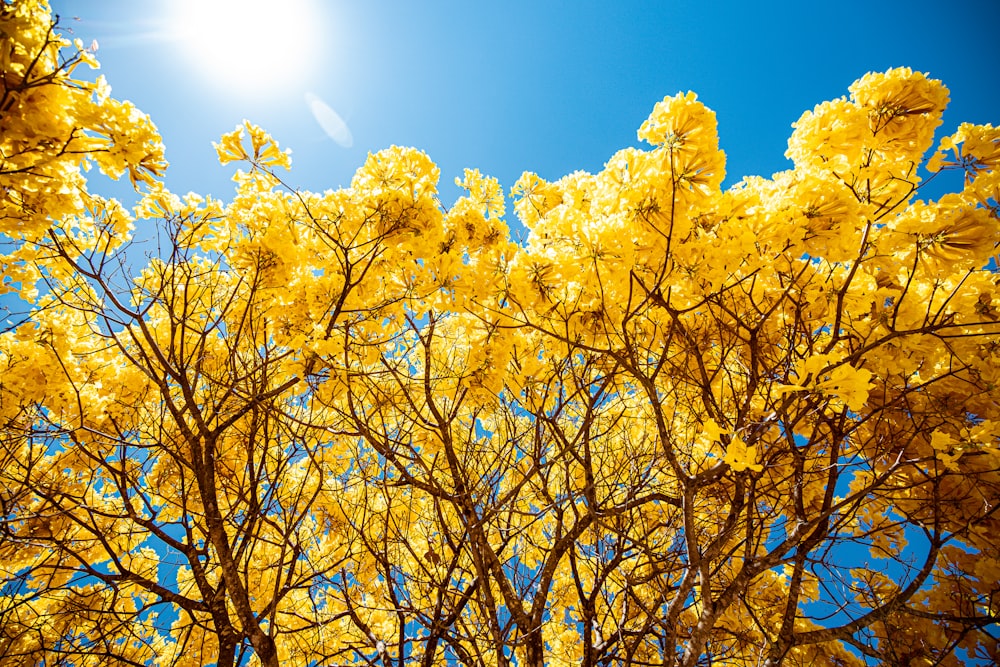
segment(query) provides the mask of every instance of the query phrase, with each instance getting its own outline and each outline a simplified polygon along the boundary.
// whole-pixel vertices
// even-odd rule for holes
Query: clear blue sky
[[[392,144],[411,145],[426,151],[442,170],[442,194],[447,204],[458,192],[450,183],[468,166],[498,177],[507,191],[523,170],[531,170],[550,180],[577,169],[597,171],[617,149],[638,143],[634,134],[657,100],[690,89],[718,113],[722,149],[728,154],[727,186],[747,174],[769,175],[788,166],[783,156],[791,123],[817,103],[846,94],[848,85],[868,71],[904,65],[944,80],[953,98],[940,133],[963,121],[1000,123],[1000,0],[914,0],[903,2],[584,1],[580,2],[346,1],[301,0],[313,9],[305,27],[316,31],[304,64],[290,65],[277,74],[262,64],[250,86],[229,81],[212,64],[225,56],[202,53],[184,33],[204,17],[172,13],[180,0],[54,0],[62,25],[88,44],[96,38],[103,72],[117,97],[129,99],[152,116],[163,135],[171,163],[166,184],[178,194],[192,190],[229,198],[231,169],[217,166],[211,142],[246,118],[266,128],[293,153],[292,185],[318,190],[346,185],[367,154]],[[278,23],[284,2],[274,1],[270,8],[244,3],[221,18],[220,31],[237,40],[227,51],[280,57],[291,49],[268,33]],[[309,109],[306,93],[337,111],[351,131],[350,148],[328,138]],[[308,44],[305,33],[293,43]]]

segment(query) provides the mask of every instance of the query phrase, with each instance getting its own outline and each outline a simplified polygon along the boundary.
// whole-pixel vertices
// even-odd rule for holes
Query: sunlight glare
[[[213,84],[219,85],[228,92],[267,94],[285,90],[303,82],[307,77],[319,45],[317,12],[313,0],[283,0],[279,3],[269,0],[177,0],[172,3],[173,13],[171,18],[186,55],[196,69]]]

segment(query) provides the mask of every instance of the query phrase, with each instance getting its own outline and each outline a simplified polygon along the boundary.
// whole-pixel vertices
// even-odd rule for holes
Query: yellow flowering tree
[[[289,155],[261,129],[247,122],[216,144],[220,161],[238,164],[232,201],[171,194],[157,181],[162,151],[146,118],[67,76],[89,54],[59,38],[40,2],[0,5],[5,22],[4,79],[15,98],[30,80],[17,54],[33,51],[53,96],[73,96],[92,115],[72,114],[21,139],[4,129],[3,177],[17,257],[4,266],[6,284],[46,281],[29,321],[0,336],[0,662],[13,665],[438,665],[960,664],[997,662],[1000,472],[1000,315],[997,261],[1000,130],[963,124],[926,163],[927,169],[960,173],[952,193],[919,200],[920,172],[949,96],[942,83],[905,69],[866,75],[842,98],[803,114],[788,144],[794,169],[721,190],[725,165],[712,112],[691,93],[664,98],[638,132],[650,149],[622,149],[596,174],[576,172],[552,183],[526,173],[512,189],[514,211],[530,232],[523,246],[510,241],[500,184],[472,169],[457,180],[466,193],[447,208],[437,198],[438,168],[420,151],[395,147],[369,156],[347,188],[312,194],[286,185]],[[133,213],[88,193],[81,173],[89,159],[115,177],[129,171],[144,195]],[[158,229],[160,253],[134,272],[124,252],[134,216]],[[5,106],[0,122],[27,125],[40,114]],[[34,178],[42,168],[65,171],[42,180],[61,197],[42,197]]]
[[[95,43],[85,50],[80,39],[70,42],[59,33],[46,2],[20,1],[0,3],[0,231],[6,247],[0,257],[0,294],[16,290],[30,298],[40,277],[38,240],[45,237],[53,227],[82,236],[92,235],[93,225],[107,223],[114,227],[113,241],[118,244],[128,236],[131,220],[116,202],[86,192],[84,173],[96,165],[101,172],[116,179],[127,173],[134,186],[150,186],[165,167],[162,143],[152,122],[133,105],[110,97],[110,88],[102,76],[93,82],[74,77],[79,66],[97,67]]]

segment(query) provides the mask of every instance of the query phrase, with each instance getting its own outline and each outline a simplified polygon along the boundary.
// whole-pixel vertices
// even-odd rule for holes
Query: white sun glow
[[[312,0],[175,0],[171,4],[175,33],[182,43],[184,52],[191,63],[201,74],[223,90],[232,92],[266,94],[288,89],[305,80],[316,57],[319,40],[318,17]]]

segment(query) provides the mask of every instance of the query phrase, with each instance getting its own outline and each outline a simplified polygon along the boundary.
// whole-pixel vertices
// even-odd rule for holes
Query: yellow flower
[[[776,386],[778,395],[798,391],[813,391],[834,398],[837,403],[842,402],[851,412],[858,412],[863,408],[868,397],[871,386],[872,373],[865,369],[855,368],[847,363],[839,361],[842,357],[836,354],[817,354],[804,359],[798,366],[796,375],[803,382]]]
[[[723,461],[728,464],[736,472],[741,472],[749,469],[755,472],[759,472],[763,470],[763,466],[757,463],[757,450],[755,446],[749,446],[738,436],[734,435],[731,438]]]

